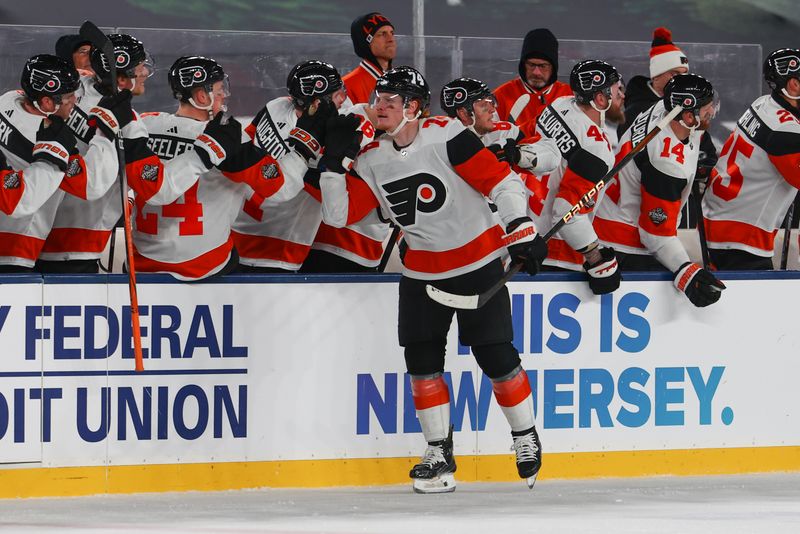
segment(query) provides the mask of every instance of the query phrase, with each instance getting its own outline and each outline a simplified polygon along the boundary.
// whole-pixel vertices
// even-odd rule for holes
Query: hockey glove
[[[90,125],[98,128],[110,139],[119,134],[120,130],[130,123],[135,118],[131,106],[132,93],[126,88],[115,95],[105,96],[90,110]]]
[[[705,152],[701,151],[698,158],[697,167],[693,184],[693,193],[700,198],[703,196],[710,176],[718,159],[715,154],[708,154]]]
[[[338,173],[345,173],[352,164],[360,148],[361,132],[357,130],[360,124],[360,120],[352,114],[346,116],[338,115],[329,118],[326,124],[326,141],[325,150],[319,165],[324,169]]]
[[[535,231],[532,220],[528,217],[521,217],[511,222],[508,226],[504,238],[504,242],[508,249],[512,262],[517,263],[522,263],[525,271],[533,276],[539,272],[541,264],[547,256],[548,250],[547,245],[543,238]]]
[[[33,148],[33,160],[44,160],[53,163],[63,172],[67,171],[70,154],[75,150],[76,144],[76,140],[73,133],[61,117],[55,115],[51,115],[45,120],[43,120],[36,134],[36,142]],[[49,126],[45,127],[45,122],[49,122]]]
[[[685,293],[688,299],[697,307],[704,307],[714,303],[720,299],[721,293],[726,287],[722,282],[715,277],[712,273],[692,262],[685,262],[675,274],[674,280],[674,284],[677,289]]]
[[[515,139],[507,138],[504,145],[494,144],[487,147],[487,148],[494,153],[499,162],[506,162],[510,165],[516,165],[519,163],[521,155]]]
[[[325,141],[326,126],[328,119],[337,114],[335,106],[326,99],[321,99],[316,106],[309,106],[298,119],[295,127],[290,131],[287,143],[293,148],[307,161],[316,160],[319,156]]]
[[[587,261],[582,265],[589,277],[588,283],[590,288],[595,295],[600,295],[610,293],[619,288],[622,277],[618,265],[617,259],[613,248],[598,246],[596,250],[596,254],[592,254],[594,262]]]
[[[242,126],[237,120],[231,117],[223,124],[223,114],[221,110],[212,120],[208,122],[202,134],[194,142],[196,152],[207,168],[220,165],[227,157],[236,153],[242,145]]]

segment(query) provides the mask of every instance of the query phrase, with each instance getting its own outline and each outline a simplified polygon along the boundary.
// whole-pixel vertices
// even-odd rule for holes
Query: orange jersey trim
[[[371,261],[377,261],[381,259],[383,255],[383,243],[363,235],[348,228],[334,228],[322,222],[316,235],[315,242],[334,246],[348,251],[358,256]]]
[[[111,235],[111,230],[101,230],[78,228],[53,228],[49,234],[41,251],[47,253],[77,252],[102,253]]]
[[[703,220],[706,233],[706,240],[709,242],[720,243],[727,242],[740,243],[751,247],[770,252],[774,252],[774,239],[777,233],[777,229],[770,232],[749,224],[736,221],[716,220],[704,219]]]
[[[434,273],[442,273],[457,269],[477,262],[502,247],[503,230],[498,226],[493,226],[468,243],[460,247],[444,251],[408,250],[403,262],[408,269],[419,272]]]
[[[604,242],[642,249],[647,249],[641,242],[638,228],[621,222],[596,217],[594,220],[594,228],[599,239]]]
[[[558,261],[570,263],[580,266],[584,264],[584,259],[582,255],[573,249],[563,240],[555,238],[551,238],[548,242],[548,254],[547,258],[554,261]]]
[[[188,279],[199,279],[206,276],[215,269],[223,265],[228,261],[233,245],[233,240],[230,236],[225,243],[193,259],[178,263],[171,263],[163,262],[149,258],[140,254],[134,245],[134,264],[137,271],[142,272],[162,272],[173,273]]]
[[[4,232],[0,232],[0,256],[5,257],[14,257],[27,259],[35,262],[46,240],[28,236]]]
[[[244,258],[263,259],[278,261],[294,264],[302,264],[305,260],[311,248],[309,245],[305,245],[269,236],[261,236],[232,232],[235,245],[240,257]]]

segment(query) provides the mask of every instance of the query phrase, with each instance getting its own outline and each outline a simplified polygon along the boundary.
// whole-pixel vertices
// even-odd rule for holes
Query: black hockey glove
[[[487,148],[494,153],[499,162],[506,162],[513,166],[518,164],[521,158],[521,154],[515,139],[507,138],[504,145],[494,144],[487,147]]]
[[[298,119],[295,127],[290,131],[287,143],[293,148],[307,161],[317,160],[325,143],[326,126],[328,119],[338,113],[333,103],[325,99],[320,99],[318,106],[311,106],[305,109],[303,113]]]
[[[134,116],[131,104],[132,93],[126,88],[115,95],[105,96],[90,110],[90,125],[97,127],[110,139],[119,134],[120,131],[133,120]]]
[[[726,287],[722,282],[715,277],[712,273],[692,262],[685,262],[675,274],[674,280],[674,284],[677,289],[685,293],[688,299],[697,307],[704,307],[714,303],[720,299],[721,293]]]
[[[338,115],[329,118],[326,124],[326,139],[325,150],[320,163],[321,170],[327,170],[339,173],[343,173],[347,171],[358,153],[362,135],[358,128],[361,122],[356,116],[351,114],[346,116]]]
[[[709,154],[705,152],[701,151],[698,158],[697,167],[693,184],[693,193],[700,198],[703,196],[709,179],[718,159],[715,153]]]
[[[506,236],[504,236],[504,241],[508,249],[512,262],[517,263],[522,263],[525,271],[533,276],[539,272],[541,264],[547,256],[548,250],[547,245],[543,238],[535,231],[532,220],[528,217],[521,217],[511,222],[506,229]]]
[[[44,160],[53,163],[63,172],[67,171],[70,154],[76,149],[76,140],[73,133],[61,117],[54,115],[50,115],[47,119],[43,120],[36,134],[36,142],[33,148],[33,160]],[[49,122],[49,126],[45,126],[45,122]]]
[[[600,256],[593,262],[586,261],[583,266],[589,277],[588,282],[590,288],[595,295],[600,295],[610,293],[619,288],[622,277],[618,265],[617,259],[613,248],[598,246],[596,252],[593,256]]]
[[[214,166],[219,166],[228,157],[236,153],[242,145],[242,126],[237,120],[231,117],[223,124],[223,113],[221,110],[212,120],[208,122],[202,134],[194,142],[196,152],[208,169]]]

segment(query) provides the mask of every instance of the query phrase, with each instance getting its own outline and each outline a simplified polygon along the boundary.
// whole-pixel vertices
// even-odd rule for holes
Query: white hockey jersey
[[[59,204],[53,225],[40,254],[41,259],[51,261],[95,259],[100,257],[116,224],[122,215],[120,184],[117,178],[118,168],[114,167],[111,171],[113,175],[109,188],[103,195],[95,199],[83,199],[70,195],[65,195]],[[80,86],[76,92],[76,104],[67,122],[75,135],[79,152],[85,155],[95,130],[88,125],[90,109],[99,102],[102,96],[95,87],[94,75],[82,77]]]
[[[322,218],[319,190],[307,184],[296,196],[288,200],[266,199],[255,193],[248,198],[234,224],[234,240],[242,264],[261,267],[271,267],[294,271],[299,269],[317,237],[321,249],[336,253],[346,251],[345,257],[367,266],[378,265],[383,251],[383,241],[388,233],[388,226],[380,221],[377,214],[372,214],[361,224],[336,233],[325,230],[318,236]],[[297,116],[290,97],[280,97],[269,102],[246,129],[257,146],[264,148],[274,157],[279,158],[289,150],[284,141],[296,124]],[[361,145],[370,142],[375,133],[368,121],[369,126],[363,128],[365,138]],[[267,132],[277,131],[282,138],[269,138]],[[261,127],[266,121],[272,121],[272,128]],[[358,110],[356,105],[351,111]]]
[[[470,272],[504,255],[503,229],[494,218],[484,197],[489,197],[497,206],[504,225],[525,215],[525,188],[519,176],[505,163],[500,163],[471,130],[466,129],[458,120],[445,117],[433,117],[420,121],[418,133],[413,142],[402,150],[396,148],[391,137],[384,136],[364,148],[357,158],[353,170],[345,177],[332,173],[324,173],[320,181],[323,198],[323,211],[326,221],[336,226],[352,223],[378,207],[402,228],[408,249],[403,259],[405,276],[425,280],[444,279]]]
[[[84,156],[76,154],[70,156],[67,173],[39,172],[35,184],[32,179],[25,181],[25,199],[21,207],[17,206],[17,216],[26,212],[30,215],[10,217],[0,213],[0,263],[33,268],[52,226],[58,206],[65,192],[83,199],[98,198],[106,192],[112,183],[117,165],[117,158],[112,142],[102,135],[97,135],[92,139]],[[11,91],[0,96],[0,145],[11,168],[29,173],[37,131],[44,117],[27,112],[23,107],[24,95],[18,91]],[[13,180],[6,183],[13,186]],[[31,166],[38,168],[39,164]]]
[[[697,167],[702,130],[691,132],[685,143],[675,135],[672,126],[667,126],[616,175],[606,187],[605,196],[596,211],[594,226],[602,243],[625,253],[652,255],[667,269],[676,272],[682,264],[690,260],[677,235],[682,209],[688,197]],[[661,100],[636,118],[621,139],[617,159],[621,160],[635,146],[661,121],[666,112]]]
[[[565,96],[557,99],[543,110],[536,121],[536,133],[555,142],[562,156],[560,166],[551,172],[537,176],[538,180],[528,180],[527,185],[531,193],[528,206],[528,213],[542,231],[548,230],[568,212],[613,166],[614,158],[610,143],[606,135],[578,106],[573,96]],[[548,243],[548,255],[545,264],[573,270],[582,270],[584,261],[582,254],[576,252],[598,240],[591,223],[593,205],[587,207],[569,221]]]
[[[204,130],[206,122],[165,113],[144,113],[139,118],[148,132],[147,147],[168,167],[171,174],[181,174],[181,180],[172,180],[156,194],[147,198],[137,194],[135,198],[136,210],[133,224],[136,268],[143,272],[166,272],[182,280],[198,280],[214,274],[224,267],[230,258],[233,246],[231,226],[242,206],[245,196],[253,190],[250,185],[264,195],[271,195],[280,190],[285,182],[279,165],[271,158],[257,184],[230,177],[216,168],[199,172],[178,156],[194,150],[194,141]]]
[[[772,257],[774,249],[774,237],[788,208],[800,187],[800,112],[785,103],[780,93],[760,97],[744,112],[724,146],[705,193],[702,204],[708,247],[716,249],[739,249],[758,256]]]

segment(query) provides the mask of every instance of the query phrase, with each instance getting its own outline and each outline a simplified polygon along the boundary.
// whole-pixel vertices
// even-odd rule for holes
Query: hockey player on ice
[[[452,429],[450,424],[449,391],[443,377],[447,334],[455,311],[458,319],[460,342],[471,347],[479,366],[492,381],[495,396],[510,425],[519,475],[533,485],[541,465],[541,446],[535,425],[530,384],[513,343],[509,294],[505,287],[480,309],[454,311],[428,298],[425,286],[429,281],[442,289],[464,294],[485,290],[504,274],[501,258],[506,251],[532,275],[537,272],[548,248],[525,213],[525,188],[518,175],[486,149],[474,133],[457,120],[445,117],[425,118],[430,100],[430,88],[421,74],[411,67],[396,67],[377,81],[374,107],[377,113],[377,128],[388,132],[362,150],[348,175],[324,171],[320,180],[326,221],[338,226],[352,223],[379,206],[402,229],[407,247],[399,290],[399,342],[404,349],[414,402],[428,448],[410,473],[415,491],[423,493],[449,492],[455,489]],[[507,234],[498,226],[484,197],[490,198],[497,206]],[[337,147],[328,146],[327,158],[337,160]],[[347,131],[328,131],[329,135],[341,139]]]
[[[62,58],[46,54],[40,54],[29,59],[22,70],[21,83],[22,91],[11,91],[0,96],[0,146],[10,166],[19,172],[5,176],[4,187],[9,193],[0,217],[0,231],[5,235],[0,242],[0,270],[7,272],[31,271],[52,227],[59,203],[66,193],[84,199],[98,198],[103,195],[114,182],[117,166],[117,156],[110,138],[103,134],[95,136],[90,142],[83,156],[77,153],[75,137],[65,123],[75,105],[75,92],[79,85],[79,76],[73,65]]]
[[[772,92],[756,99],[744,113],[725,144],[704,197],[702,207],[710,257],[715,267],[720,270],[771,269],[776,230],[800,188],[800,86],[800,48],[784,48],[772,52],[766,59],[763,66],[764,77]]]
[[[550,228],[605,176],[614,164],[614,158],[609,141],[603,130],[606,115],[617,116],[624,114],[624,92],[618,71],[610,64],[597,60],[586,60],[574,65],[570,75],[570,85],[575,96],[560,97],[543,110],[536,122],[535,133],[555,141],[563,158],[555,171],[538,177],[538,184],[529,182],[529,187],[534,193],[529,202],[529,214],[541,227]],[[610,293],[619,287],[621,279],[614,250],[600,244],[591,223],[594,205],[601,201],[596,197],[593,204],[583,208],[576,216],[572,217],[548,243],[549,251],[545,264],[553,267],[586,272],[590,289],[596,294]]]
[[[670,270],[674,275],[674,286],[696,306],[705,307],[718,301],[725,286],[711,272],[692,262],[677,235],[682,208],[688,198],[696,172],[701,137],[715,115],[717,109],[713,86],[704,78],[695,74],[680,74],[670,80],[664,88],[664,98],[636,118],[621,140],[619,157],[623,157],[678,104],[684,108],[670,124],[656,135],[643,150],[636,155],[633,163],[622,169],[606,189],[606,196],[600,204],[594,223],[601,241],[619,251],[620,268],[624,270]]]

